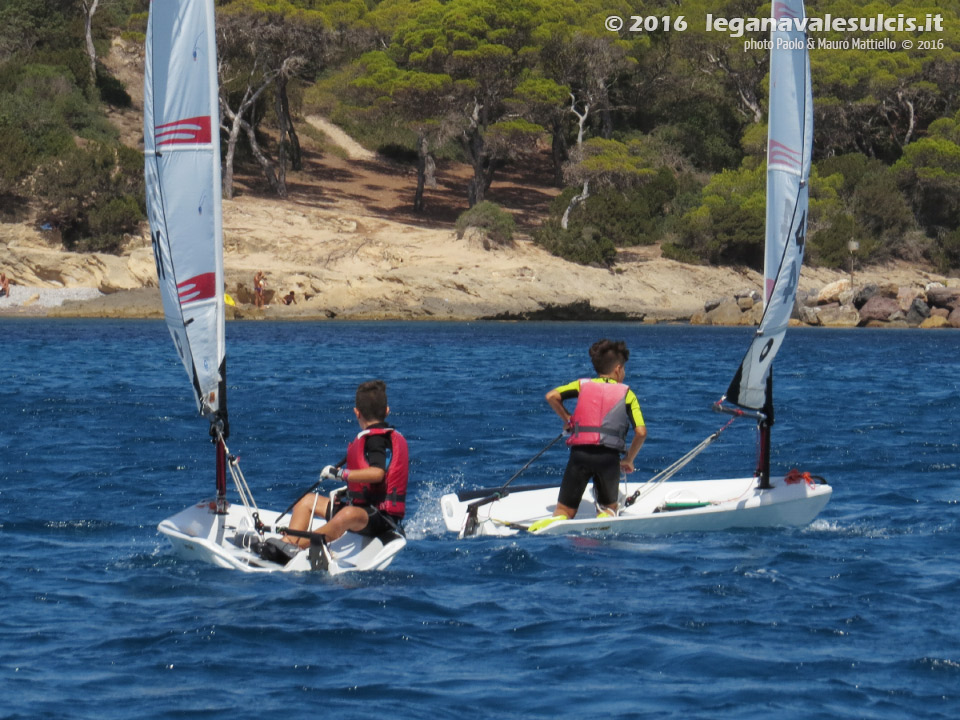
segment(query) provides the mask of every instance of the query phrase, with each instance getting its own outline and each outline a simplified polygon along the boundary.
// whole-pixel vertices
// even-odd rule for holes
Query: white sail
[[[146,42],[144,113],[145,169],[147,207],[166,322],[195,391],[199,412],[211,417],[224,411],[220,389],[225,351],[218,85],[213,0],[156,0],[150,3]]]
[[[771,34],[768,146],[767,153],[766,231],[764,271],[764,314],[756,334],[726,394],[726,399],[739,406],[759,410],[769,405],[768,380],[771,364],[782,342],[794,306],[805,244],[808,204],[808,181],[811,165],[813,129],[813,104],[806,34],[795,27],[804,27],[805,12],[802,0],[775,0],[771,11],[777,23],[791,29],[775,29]],[[779,23],[783,19],[789,19],[790,23]]]

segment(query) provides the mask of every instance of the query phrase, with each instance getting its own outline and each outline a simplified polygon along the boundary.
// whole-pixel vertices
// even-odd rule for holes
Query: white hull
[[[597,519],[591,487],[585,494],[575,519],[553,523],[537,531],[537,535],[549,535],[593,532],[654,534],[680,532],[805,525],[811,522],[827,504],[833,489],[827,484],[787,483],[781,478],[774,481],[771,489],[761,490],[755,477],[698,481],[668,482],[648,488],[632,506],[622,509],[619,517]],[[512,491],[504,498],[478,507],[476,531],[472,534],[488,536],[510,536],[522,532],[533,522],[552,515],[556,506],[558,487]],[[446,494],[440,500],[445,525],[449,531],[463,533],[470,504],[479,498],[460,500],[457,494]],[[622,494],[628,496],[641,487],[641,482],[621,485]],[[673,509],[680,504],[694,505],[707,502],[704,506]]]
[[[236,505],[230,507],[225,516],[214,513],[215,501],[208,500],[188,508],[161,522],[157,529],[168,537],[177,553],[183,558],[204,561],[221,567],[249,572],[295,572],[311,570],[309,551],[305,549],[284,565],[261,558],[260,554],[243,547],[243,538],[253,531],[253,524],[244,507]],[[350,532],[328,545],[332,557],[326,570],[331,576],[349,572],[379,570],[386,568],[407,542],[402,536],[395,534],[387,538],[367,538]],[[259,509],[259,517],[264,524],[270,526],[276,523],[279,513],[275,511]],[[314,530],[323,525],[323,521],[317,519]],[[280,536],[267,533],[266,538]]]

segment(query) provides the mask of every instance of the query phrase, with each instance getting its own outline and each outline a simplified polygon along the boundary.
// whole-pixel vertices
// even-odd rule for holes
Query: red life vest
[[[588,445],[597,445],[612,448],[622,452],[626,449],[625,437],[630,427],[629,415],[626,405],[626,396],[630,388],[626,384],[611,382],[596,382],[589,379],[582,379],[576,406],[571,418],[572,433],[567,440],[567,446]]]
[[[407,444],[404,437],[392,427],[381,428],[369,428],[359,433],[348,447],[346,468],[351,471],[370,467],[364,453],[366,438],[370,435],[389,435],[390,448],[390,457],[384,478],[381,482],[365,483],[347,480],[347,497],[353,505],[372,506],[397,518],[402,518],[405,513],[405,502],[409,463]]]

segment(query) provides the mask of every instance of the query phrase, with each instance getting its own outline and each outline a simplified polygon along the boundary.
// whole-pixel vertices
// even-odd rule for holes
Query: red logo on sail
[[[801,154],[797,151],[772,139],[770,139],[768,147],[768,165],[783,165],[795,171],[799,171],[801,164]]]
[[[799,17],[788,4],[781,2],[776,2],[774,5],[774,17],[778,20],[785,17],[792,18],[797,18]]]
[[[207,116],[200,116],[176,121],[156,127],[156,142],[157,146],[173,144],[209,144],[212,138],[211,127],[211,118]]]
[[[205,273],[189,279],[177,285],[181,305],[201,300],[210,299],[216,296],[216,277],[215,273]]]

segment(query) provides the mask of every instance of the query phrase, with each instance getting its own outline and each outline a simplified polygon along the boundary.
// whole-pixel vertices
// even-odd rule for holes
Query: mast
[[[198,410],[210,423],[210,433],[217,447],[217,482],[218,508],[225,510],[225,440],[229,434],[226,403],[226,379],[219,113],[214,0],[160,0],[151,2],[146,37],[144,89],[144,146],[147,209],[166,324],[193,388]]]
[[[805,245],[808,203],[808,182],[812,160],[813,104],[806,33],[796,28],[804,26],[805,10],[802,0],[775,0],[771,9],[775,23],[771,35],[764,274],[764,314],[756,333],[724,397],[742,410],[736,411],[757,419],[759,438],[757,473],[761,488],[770,488],[770,429],[774,421],[772,363],[782,342],[793,310]]]

